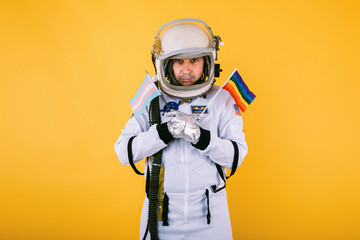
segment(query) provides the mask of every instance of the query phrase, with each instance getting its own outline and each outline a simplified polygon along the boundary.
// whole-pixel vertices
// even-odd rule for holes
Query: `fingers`
[[[174,128],[173,131],[174,136],[176,136],[176,138],[181,138],[183,135],[183,129],[181,128]]]
[[[201,122],[201,118],[198,116],[192,116],[192,118],[195,124],[196,123],[198,126]]]
[[[169,111],[171,112],[165,112],[164,115],[165,117],[169,117],[169,118],[173,117],[177,117],[179,114],[179,112],[174,110]]]
[[[176,124],[177,123],[184,122],[182,120],[176,117],[174,117],[169,120],[171,124]]]
[[[184,128],[186,123],[186,122],[180,120],[174,117],[175,118],[170,119],[169,123],[172,128]]]
[[[184,129],[185,127],[185,123],[181,121],[173,122],[169,121],[167,125],[168,127],[169,132],[171,133],[174,138],[182,138],[183,136]]]
[[[170,118],[169,122],[173,127],[177,127],[181,126],[182,127],[188,123],[197,125],[200,123],[200,119],[199,116],[196,116],[188,115],[182,112],[174,110],[169,111],[171,112],[167,112],[163,115],[166,115],[164,116]]]

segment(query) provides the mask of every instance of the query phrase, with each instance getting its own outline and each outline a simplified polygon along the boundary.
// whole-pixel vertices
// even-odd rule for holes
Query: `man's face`
[[[204,60],[203,56],[202,58],[182,59],[175,59],[173,65],[173,70],[175,78],[180,85],[185,86],[192,85],[199,80],[203,72]]]

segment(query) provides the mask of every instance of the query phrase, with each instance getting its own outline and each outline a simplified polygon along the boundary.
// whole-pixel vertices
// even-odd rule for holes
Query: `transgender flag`
[[[242,79],[236,68],[235,68],[233,72],[224,84],[222,88],[228,91],[230,94],[234,99],[236,104],[240,109],[243,113],[244,112],[254,99],[256,97],[249,89],[245,83]]]
[[[147,105],[151,102],[151,100],[160,95],[160,93],[151,78],[149,74],[147,74],[142,83],[135,96],[135,97],[130,100],[129,101],[135,117],[137,117],[141,115],[144,110],[145,110]]]

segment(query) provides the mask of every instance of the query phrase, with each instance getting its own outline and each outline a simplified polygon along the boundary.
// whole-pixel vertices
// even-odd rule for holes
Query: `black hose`
[[[152,165],[150,178],[149,197],[148,220],[148,226],[150,234],[151,240],[158,240],[157,231],[157,214],[158,198],[159,178],[159,174],[162,162],[162,150],[161,150],[153,155],[153,161]],[[160,124],[161,122],[160,110],[159,101],[159,97],[155,97],[152,101],[150,105],[150,125],[156,124]]]

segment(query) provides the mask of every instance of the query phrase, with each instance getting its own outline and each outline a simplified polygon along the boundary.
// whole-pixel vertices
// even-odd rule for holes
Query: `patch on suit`
[[[236,115],[241,116],[241,112],[239,108],[236,104],[233,104],[235,112]]]
[[[191,106],[192,114],[201,114],[206,107],[207,106]],[[208,114],[208,109],[206,109],[204,113],[204,114]]]
[[[163,117],[165,112],[170,112],[170,110],[178,110],[179,108],[180,103],[181,105],[181,101],[180,99],[178,103],[174,102],[166,102],[168,103],[164,104],[164,107],[159,111],[162,112],[162,115]]]

